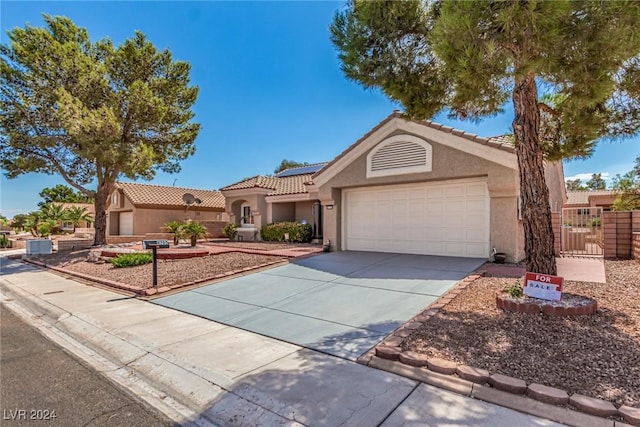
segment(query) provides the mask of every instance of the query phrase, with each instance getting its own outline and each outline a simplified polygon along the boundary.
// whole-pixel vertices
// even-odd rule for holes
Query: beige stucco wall
[[[223,221],[223,212],[197,210],[192,207],[187,211],[184,209],[165,209],[143,208],[137,208],[134,212],[134,218],[133,231],[135,235],[140,235],[148,233],[155,233],[160,232],[163,224],[174,220],[183,221],[189,220],[198,221]]]
[[[563,171],[561,162],[547,162],[545,165],[545,179],[549,192],[549,198],[551,210],[553,212],[561,212],[562,207],[566,202],[566,192]]]
[[[243,203],[247,203],[250,205],[254,223],[258,230],[264,225],[268,223],[267,203],[264,199],[265,193],[255,193],[253,194],[231,195],[225,194],[226,214],[227,212],[229,222],[240,224],[241,216],[241,207]]]
[[[271,217],[267,220],[269,224],[270,223],[289,221],[293,221],[295,217],[296,211],[296,204],[293,202],[289,202],[287,203],[273,203],[269,204],[271,209]]]
[[[491,200],[490,227],[490,245],[500,251],[507,253],[510,261],[524,259],[522,232],[517,213],[517,175],[514,169],[484,159],[453,148],[441,145],[434,141],[424,139],[432,145],[432,172],[369,178],[366,177],[367,155],[373,147],[361,155],[348,166],[338,173],[319,189],[320,197],[324,207],[324,240],[330,239],[332,243],[332,250],[339,250],[342,246],[340,234],[342,209],[342,188],[421,182],[433,182],[466,178],[486,177]],[[421,137],[419,135],[398,131],[390,133],[382,139],[399,134],[405,134]],[[326,203],[333,203],[334,207],[331,211],[326,208]]]
[[[295,221],[300,222],[303,220],[312,225],[314,221],[313,219],[312,208],[314,201],[306,201],[304,202],[297,202],[295,205]]]

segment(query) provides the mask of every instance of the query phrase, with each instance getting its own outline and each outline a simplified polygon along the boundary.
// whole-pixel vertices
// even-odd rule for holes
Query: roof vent
[[[429,143],[416,137],[405,135],[399,135],[387,139],[382,142],[371,151],[367,157],[367,178],[372,177],[415,173],[430,172],[432,168],[432,148]]]

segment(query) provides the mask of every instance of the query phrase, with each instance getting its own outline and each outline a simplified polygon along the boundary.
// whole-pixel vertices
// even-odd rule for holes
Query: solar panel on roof
[[[323,162],[322,164],[318,164],[288,169],[276,174],[276,177],[283,177],[299,175],[308,174],[314,173],[321,169],[325,164]]]

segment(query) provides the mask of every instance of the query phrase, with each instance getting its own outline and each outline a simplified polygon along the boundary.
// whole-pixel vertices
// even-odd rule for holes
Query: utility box
[[[48,239],[32,239],[26,241],[26,254],[29,255],[52,254],[52,241]]]

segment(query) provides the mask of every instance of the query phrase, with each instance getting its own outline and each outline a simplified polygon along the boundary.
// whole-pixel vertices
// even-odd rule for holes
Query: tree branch
[[[540,110],[552,115],[555,117],[559,117],[559,113],[557,111],[547,104],[543,102],[538,102],[538,107]]]

